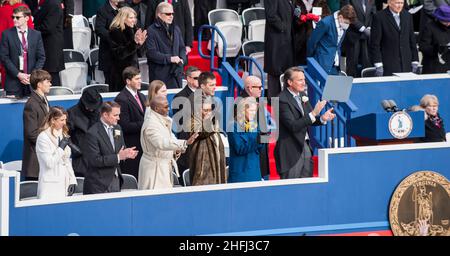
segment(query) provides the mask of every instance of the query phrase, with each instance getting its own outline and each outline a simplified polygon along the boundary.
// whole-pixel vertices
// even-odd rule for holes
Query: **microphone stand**
[[[332,138],[331,144],[331,148],[335,148],[337,146],[335,142],[336,137],[335,132],[334,117],[331,121],[331,140]],[[338,102],[334,100],[330,101],[330,103],[335,111],[335,109],[336,109]]]

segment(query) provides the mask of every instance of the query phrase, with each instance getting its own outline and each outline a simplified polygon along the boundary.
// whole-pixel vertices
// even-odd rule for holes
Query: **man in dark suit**
[[[52,86],[61,86],[59,75],[59,72],[65,69],[64,64],[63,48],[64,44],[63,26],[64,14],[61,4],[61,0],[46,0],[39,2],[39,8],[34,16],[35,28],[41,32],[46,56],[45,63],[43,69],[49,72],[52,77]]]
[[[352,5],[355,11],[357,18],[350,26],[342,43],[342,47],[346,57],[346,72],[348,76],[359,77],[362,69],[373,66],[369,56],[368,42],[370,35],[371,26],[373,17],[375,15],[376,9],[373,0],[341,0],[341,6],[344,6],[348,4]]]
[[[320,20],[317,25],[316,29],[313,30],[307,44],[307,56],[315,59],[328,74],[337,75],[340,69],[341,45],[349,25],[355,21],[356,17],[354,9],[351,5],[346,5],[340,9],[340,11],[335,13]]]
[[[140,159],[142,155],[142,149],[140,140],[141,138],[141,129],[144,121],[145,105],[146,99],[144,95],[138,91],[141,89],[141,76],[140,71],[135,67],[132,66],[125,68],[122,74],[123,80],[126,81],[126,87],[116,96],[115,100],[121,107],[121,111],[119,123],[124,133],[123,135],[126,145],[131,146],[135,146],[139,152],[136,158],[122,161],[120,165],[123,173],[129,174],[133,175],[138,180],[139,167]]]
[[[217,0],[194,0],[194,18],[195,28],[194,32],[196,36],[198,34],[198,30],[201,26],[205,24],[209,24],[208,17],[209,10],[210,11],[216,9],[217,5]],[[210,39],[210,35],[209,30],[205,30],[203,32],[207,34],[201,38],[203,39],[201,40],[208,40]]]
[[[417,72],[417,68],[419,63],[417,47],[413,28],[412,17],[407,11],[403,10],[404,0],[388,0],[388,7],[378,13],[374,18],[372,25],[370,41],[370,54],[375,67],[377,76],[389,76],[396,72]]]
[[[191,50],[193,43],[194,34],[193,33],[192,20],[190,8],[188,0],[172,0],[168,2],[171,3],[174,10],[174,19],[173,23],[180,28],[181,34],[185,44],[186,48],[186,54],[188,54]],[[148,0],[148,6],[149,26],[155,21],[155,14],[157,5],[162,2],[164,2],[167,0]]]
[[[95,30],[100,39],[99,50],[99,70],[102,70],[104,74],[106,84],[111,84],[110,79],[111,75],[112,61],[111,40],[109,34],[109,28],[115,16],[117,15],[119,7],[119,0],[109,0],[100,8],[98,10],[96,15]]]
[[[48,101],[45,95],[49,92],[51,85],[51,76],[47,71],[39,69],[31,71],[30,83],[33,90],[30,97],[26,103],[24,108],[23,117],[24,136],[23,151],[22,174],[26,180],[37,180],[39,176],[39,165],[36,153],[36,141],[39,134],[39,131],[44,120],[49,111],[49,106]]]
[[[174,124],[178,125],[179,128],[183,127],[183,115],[190,117],[191,115],[191,108],[189,100],[190,96],[199,88],[199,84],[198,80],[201,72],[198,68],[194,66],[189,66],[186,71],[186,75],[187,85],[179,92],[175,95],[172,101],[172,109]],[[189,168],[188,160],[189,156],[185,153],[180,156],[177,161],[178,168],[180,173]],[[177,134],[178,139],[187,139],[190,137],[189,131],[179,131]],[[183,182],[182,175],[180,175],[179,180],[181,185]],[[180,113],[176,115],[179,111]]]
[[[309,140],[308,127],[312,125],[320,125],[335,118],[335,114],[332,113],[333,109],[331,108],[319,117],[320,113],[326,104],[325,100],[317,102],[313,109],[305,92],[306,86],[304,72],[300,67],[291,67],[284,74],[284,83],[287,87],[280,93],[279,100],[279,136],[275,148],[274,154],[278,173],[282,179],[312,177],[312,151],[310,147]]]
[[[264,3],[266,16],[265,37],[264,71],[268,74],[268,98],[277,97],[281,90],[281,85],[278,77],[288,68],[294,65],[293,29],[293,16],[294,6],[290,0],[265,0]]]
[[[156,21],[149,27],[147,32],[148,36],[146,43],[147,52],[146,52],[149,71],[149,81],[158,80],[163,81],[168,89],[178,88],[182,88],[182,79],[183,65],[187,62],[186,55],[186,50],[182,36],[179,27],[173,24],[173,19],[174,11],[172,5],[163,1],[157,7],[156,13],[157,15]]]
[[[15,26],[12,28],[3,32],[0,53],[0,60],[6,68],[5,87],[6,95],[13,95],[17,97],[22,97],[30,94],[30,90],[29,86],[30,82],[30,73],[35,69],[40,69],[44,66],[45,60],[45,53],[41,35],[38,31],[28,28],[27,23],[31,16],[31,11],[26,7],[22,6],[13,10],[13,21]]]
[[[81,146],[88,163],[88,171],[85,176],[83,194],[93,194],[100,193],[119,192],[123,182],[121,170],[119,162],[128,159],[134,159],[138,153],[135,147],[129,148],[125,148],[125,144],[122,133],[121,127],[117,123],[120,118],[120,105],[114,102],[104,102],[100,110],[100,121],[93,125],[89,130],[86,136],[86,144]]]
[[[68,110],[68,118],[67,123],[72,142],[80,148],[86,143],[86,135],[90,127],[99,121],[100,115],[100,110],[103,100],[99,92],[94,87],[83,91],[79,103],[69,109]],[[84,177],[88,167],[87,159],[82,156],[84,155],[77,155],[72,152],[72,164],[76,177]]]

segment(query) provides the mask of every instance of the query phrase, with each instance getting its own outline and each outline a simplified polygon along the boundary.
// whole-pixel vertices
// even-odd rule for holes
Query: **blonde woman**
[[[38,194],[36,195],[41,199],[60,199],[73,194],[77,183],[72,166],[70,157],[71,155],[70,141],[68,137],[68,128],[66,124],[67,117],[67,113],[62,107],[52,107],[49,112],[42,127],[36,143],[36,152],[39,164]]]
[[[138,52],[142,47],[147,37],[147,32],[137,28],[136,26],[137,18],[136,12],[130,7],[122,7],[110,25],[110,31],[109,33],[111,41],[112,61],[112,66],[110,84],[110,91],[120,91],[124,88],[125,84],[122,78],[122,73],[125,68],[129,66],[139,67],[138,58]]]
[[[438,112],[439,107],[439,103],[438,99],[435,95],[427,94],[422,97],[420,101],[420,106],[424,109],[426,113],[425,128],[425,136],[422,140],[422,142],[441,142],[446,141],[446,137],[443,119],[440,116]]]

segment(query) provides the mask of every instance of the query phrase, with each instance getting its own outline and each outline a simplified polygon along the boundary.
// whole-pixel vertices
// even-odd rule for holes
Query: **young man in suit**
[[[24,137],[23,152],[22,173],[26,180],[37,180],[39,176],[39,165],[36,153],[36,141],[39,134],[39,131],[44,120],[49,111],[49,105],[46,96],[51,88],[51,76],[47,71],[39,69],[31,71],[30,81],[31,87],[33,90],[30,97],[25,105],[23,115]]]
[[[407,11],[403,10],[404,0],[388,0],[388,7],[377,13],[373,21],[370,42],[370,54],[375,67],[377,76],[389,76],[396,72],[417,72],[419,61],[417,47],[413,28],[412,17]]]
[[[28,96],[30,93],[29,83],[30,85],[30,74],[33,70],[43,68],[45,61],[45,53],[41,33],[35,30],[28,28],[27,23],[31,16],[31,11],[27,7],[21,6],[13,10],[12,18],[14,23],[14,27],[3,32],[0,54],[0,59],[6,69],[5,86],[6,95],[12,95],[19,97]]]
[[[123,135],[126,146],[135,146],[139,153],[136,158],[122,161],[120,165],[123,173],[129,174],[133,175],[138,180],[139,165],[142,154],[141,139],[141,129],[144,122],[145,105],[146,99],[144,95],[139,91],[141,88],[141,76],[140,71],[135,67],[131,66],[126,68],[125,68],[122,74],[123,80],[126,81],[126,85],[122,91],[116,96],[115,101],[121,106],[121,110],[119,123],[124,133]]]
[[[104,102],[100,110],[100,121],[93,125],[89,130],[86,136],[86,144],[82,146],[82,150],[88,162],[88,170],[85,176],[83,194],[90,194],[116,192],[120,192],[123,181],[121,170],[119,163],[127,159],[134,159],[138,153],[135,147],[129,148],[125,148],[122,130],[118,122],[120,118],[120,105],[115,102]]]
[[[340,59],[341,55],[340,50],[342,42],[345,36],[346,31],[352,22],[353,23],[356,19],[356,14],[353,7],[350,5],[346,5],[332,15],[326,17],[319,21],[316,28],[312,32],[307,44],[307,56],[312,57],[320,64],[327,74],[335,75],[339,73]]]
[[[313,109],[305,93],[306,85],[304,73],[303,69],[296,67],[291,67],[284,74],[284,83],[287,87],[280,93],[279,100],[279,136],[275,147],[274,154],[276,163],[277,171],[282,179],[312,177],[312,151],[310,147],[308,129],[312,125],[321,125],[335,118],[331,108],[320,116],[320,113],[326,104],[325,100],[317,102]]]

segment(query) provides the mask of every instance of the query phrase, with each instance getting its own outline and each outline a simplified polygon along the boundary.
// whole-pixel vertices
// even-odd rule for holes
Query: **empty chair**
[[[137,180],[133,175],[127,174],[122,174],[123,179],[122,190],[137,190],[138,188],[138,184]]]
[[[262,41],[257,41],[251,40],[253,41],[247,41],[242,44],[242,49],[244,57],[245,56],[249,56],[253,53],[260,52],[264,52],[264,42]]]
[[[141,81],[149,83],[149,68],[146,59],[143,59],[139,60],[139,68],[141,76]]]
[[[2,168],[5,170],[14,171],[21,171],[22,165],[22,160],[15,160],[17,161],[12,161],[4,163]]]
[[[239,21],[221,21],[214,24],[222,33],[226,40],[227,46],[226,51],[227,57],[236,57],[241,49],[242,43],[241,39],[242,35],[242,23]],[[215,42],[217,42],[218,50],[218,56],[223,58],[224,45],[223,40],[216,33],[215,38]]]
[[[79,193],[77,194],[81,193],[81,194],[83,193],[84,183],[85,178],[83,177],[76,177],[77,183],[77,184],[76,188],[75,193]]]
[[[38,181],[23,181],[21,182],[20,183],[20,197],[19,195],[20,200],[28,198],[35,198],[37,197]]]
[[[256,52],[251,54],[250,55],[249,57],[253,58],[260,66],[264,71],[264,52]],[[261,74],[254,63],[252,61],[250,64],[252,67],[252,74],[257,76],[260,78],[261,78]]]
[[[69,49],[63,49],[64,61],[64,63],[79,62],[85,62],[84,55],[83,53],[77,50]]]
[[[72,28],[86,27],[89,28],[89,20],[87,18],[82,15],[73,15],[72,22]]]
[[[94,89],[98,91],[100,93],[104,93],[109,92],[109,85],[105,84],[92,84],[87,86],[86,86],[81,89],[81,94],[86,90],[90,89]]]
[[[80,92],[81,88],[85,87],[87,85],[88,69],[88,64],[85,62],[74,62],[70,63],[65,63],[65,69],[59,72],[59,74],[61,81],[62,86],[68,87],[77,93]]]
[[[92,80],[93,80],[98,83],[105,83],[105,79],[103,71],[99,70],[98,67],[99,52],[99,48],[95,48],[91,50],[90,50],[88,59],[89,61],[89,65],[90,67]]]
[[[82,52],[85,58],[86,59],[89,54],[90,49],[91,37],[91,29],[88,27],[77,27],[72,29],[73,41],[73,45],[74,49],[79,51]]]
[[[147,91],[149,87],[149,83],[147,82],[141,82],[141,87],[140,91]]]
[[[248,37],[247,37],[249,40],[264,41],[265,33],[265,27],[266,21],[264,20],[253,20],[255,21],[251,21],[248,27]]]
[[[376,68],[374,67],[369,67],[364,69],[363,69],[361,73],[361,77],[375,77],[376,75],[375,76]]]
[[[59,86],[57,87],[50,87],[50,91],[49,91],[48,95],[52,96],[57,95],[73,95],[74,93],[75,92],[71,89],[66,87]]]
[[[236,11],[229,9],[217,9],[210,11],[208,14],[208,20],[210,25],[215,25],[219,22],[226,21],[234,21],[241,22],[238,14]]]
[[[173,180],[173,187],[181,187],[181,184],[180,184],[176,173],[174,172],[172,172]]]
[[[251,21],[265,19],[265,9],[261,7],[252,7],[254,8],[249,8],[245,9],[242,13],[242,18],[244,26],[248,26],[249,25]]]
[[[182,176],[184,184],[184,186],[191,186],[190,177],[189,169],[187,169],[183,172]]]

